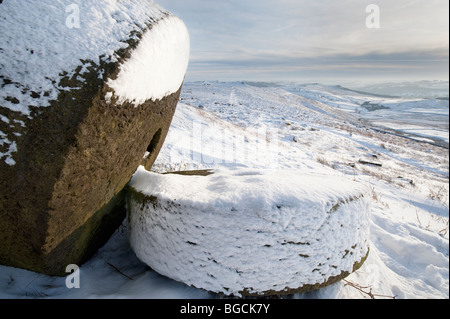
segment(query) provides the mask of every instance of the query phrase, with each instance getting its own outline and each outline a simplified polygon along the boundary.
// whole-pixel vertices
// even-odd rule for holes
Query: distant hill
[[[374,94],[394,96],[406,98],[449,98],[449,81],[416,81],[414,82],[384,83],[350,88],[356,90]]]

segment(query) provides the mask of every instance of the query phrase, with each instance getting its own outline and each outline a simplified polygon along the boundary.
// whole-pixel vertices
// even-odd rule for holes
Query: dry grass
[[[338,170],[338,164],[336,162],[330,163],[326,158],[322,156],[318,156],[317,158],[316,156],[316,161],[321,164],[329,167],[335,170]]]
[[[345,279],[343,281],[345,282],[344,286],[349,286],[356,289],[357,290],[365,297],[369,297],[370,299],[385,298],[392,299],[396,299],[397,296],[391,296],[373,293],[372,287],[368,286],[362,286],[358,284]]]
[[[440,202],[447,206],[449,194],[449,190],[447,188],[444,184],[436,188],[429,188],[429,197],[433,200],[439,201]]]
[[[375,187],[371,186],[370,185],[370,189],[372,198],[374,201],[379,203],[386,208],[390,208],[389,207],[388,203],[384,202],[382,199],[382,195],[380,193],[376,192]]]
[[[317,156],[319,157],[316,157],[316,161],[321,164],[327,166],[331,167],[331,166],[327,159],[321,156]]]
[[[376,178],[380,180],[386,181],[388,183],[393,183],[395,179],[392,176],[382,172],[378,170],[373,170],[366,167],[363,167],[360,169],[362,173]]]

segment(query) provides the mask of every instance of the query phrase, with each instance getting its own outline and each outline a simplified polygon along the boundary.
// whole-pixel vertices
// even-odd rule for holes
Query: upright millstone
[[[24,1],[4,0],[0,6],[0,92],[0,263],[53,275],[64,275],[67,264],[81,264],[97,250],[120,224],[125,216],[124,202],[124,189],[137,167],[142,164],[149,169],[155,160],[167,134],[179,97],[189,58],[189,35],[183,22],[151,1],[132,0],[126,1],[111,0],[87,1],[75,5],[72,1]]]

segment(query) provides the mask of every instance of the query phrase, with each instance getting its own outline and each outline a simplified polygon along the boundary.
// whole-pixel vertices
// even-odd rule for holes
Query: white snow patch
[[[8,124],[10,122],[8,118],[5,116],[0,114],[0,120]]]
[[[17,146],[16,142],[12,142],[8,140],[9,139],[3,137],[3,132],[0,132],[0,137],[2,137],[2,139],[0,139],[0,146],[2,146],[5,144],[10,146],[6,152],[0,152],[0,160],[4,158],[5,158],[5,163],[13,167],[16,163],[12,156],[12,153],[17,152]]]
[[[174,16],[170,16],[161,20],[150,29],[143,37],[137,48],[132,53],[131,58],[122,65],[117,79],[108,82],[109,86],[114,89],[115,93],[119,98],[119,102],[132,101],[136,106],[150,99],[158,100],[179,90],[184,79],[189,60],[190,41],[188,32],[182,20]]]

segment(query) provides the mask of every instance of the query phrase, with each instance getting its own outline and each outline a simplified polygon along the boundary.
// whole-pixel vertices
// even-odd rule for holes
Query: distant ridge
[[[365,95],[377,97],[384,98],[401,98],[400,96],[396,96],[390,95],[380,94],[372,93],[365,91],[356,90],[344,87],[340,85],[336,85],[335,88],[341,89],[343,90]]]

